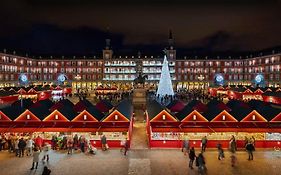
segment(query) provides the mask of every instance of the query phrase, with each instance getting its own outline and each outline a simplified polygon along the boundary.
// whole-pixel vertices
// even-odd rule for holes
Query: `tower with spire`
[[[176,50],[174,48],[174,40],[172,32],[172,30],[169,30],[168,46],[168,49],[167,47],[166,52],[168,60],[175,60],[176,58]]]
[[[111,46],[111,41],[109,33],[109,28],[107,28],[107,36],[105,40],[105,48],[103,50],[103,59],[111,59],[113,54],[113,52]]]

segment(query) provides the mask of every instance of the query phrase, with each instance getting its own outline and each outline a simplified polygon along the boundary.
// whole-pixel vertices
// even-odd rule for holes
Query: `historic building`
[[[113,52],[110,43],[110,39],[106,39],[106,45],[100,57],[75,57],[69,58],[65,57],[59,58],[52,57],[48,58],[34,58],[18,56],[13,54],[0,53],[0,87],[7,86],[18,86],[18,78],[21,73],[25,73],[28,77],[30,83],[56,83],[58,75],[63,74],[67,77],[67,83],[75,89],[79,88],[92,90],[99,86],[116,87],[122,89],[131,88],[134,79],[141,73],[148,76],[147,83],[148,87],[155,88],[160,78],[163,56],[147,56],[139,53],[134,56],[119,56]],[[280,86],[280,81],[281,53],[276,53],[257,57],[237,58],[201,58],[177,57],[172,34],[170,31],[168,46],[165,50],[168,60],[171,77],[175,88],[202,88],[214,84],[214,78],[217,74],[221,74],[224,79],[224,83],[233,85],[243,84],[248,85],[253,83],[255,76],[259,74],[263,75],[265,81],[265,85],[270,86]]]

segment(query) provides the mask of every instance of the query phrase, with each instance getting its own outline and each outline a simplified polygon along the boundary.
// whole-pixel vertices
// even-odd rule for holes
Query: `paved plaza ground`
[[[188,157],[183,155],[180,149],[140,149],[130,150],[127,157],[121,154],[119,149],[111,149],[111,150],[104,152],[99,149],[97,155],[91,155],[77,152],[72,155],[68,155],[63,151],[51,151],[50,156],[50,160],[47,164],[52,171],[51,175],[87,175],[91,174],[98,175],[124,175],[128,174],[133,175],[198,175],[197,167],[193,170],[188,168]],[[243,151],[237,152],[238,162],[237,167],[231,167],[230,162],[230,154],[226,151],[226,158],[221,161],[217,160],[217,151],[207,151],[204,155],[206,158],[206,163],[209,175],[281,175],[281,169],[280,165],[281,161],[281,155],[271,151],[258,151],[254,152],[254,161],[247,161],[247,153]],[[30,171],[32,161],[31,157],[18,158],[6,151],[0,153],[0,175],[35,175],[42,174],[43,164],[41,161],[38,168],[36,171]]]

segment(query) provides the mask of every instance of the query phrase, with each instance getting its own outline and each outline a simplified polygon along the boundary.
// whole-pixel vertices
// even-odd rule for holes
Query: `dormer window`
[[[193,120],[196,120],[197,116],[196,118],[196,115],[193,115]]]
[[[165,120],[166,120],[166,116],[164,115],[162,115],[162,119]]]
[[[87,115],[84,115],[83,118],[85,120],[87,120]]]
[[[115,115],[115,120],[118,120],[118,115]]]
[[[30,119],[30,115],[28,113],[26,117],[29,121]]]
[[[55,120],[58,120],[58,115],[56,114],[55,116]]]
[[[223,122],[225,119],[225,115],[223,115],[222,118]]]
[[[256,118],[256,116],[254,114],[252,117],[252,120],[255,120]]]

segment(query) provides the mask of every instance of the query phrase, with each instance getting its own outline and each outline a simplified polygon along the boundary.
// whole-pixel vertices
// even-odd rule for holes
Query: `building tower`
[[[169,69],[168,63],[166,55],[164,55],[164,60],[162,65],[162,69],[159,83],[157,91],[157,97],[162,97],[168,95],[172,95],[173,97],[174,93],[171,78],[170,74]]]
[[[175,60],[176,58],[176,50],[174,48],[174,40],[173,35],[171,30],[169,30],[168,46],[168,48],[166,52],[168,60]]]
[[[107,29],[107,38],[105,40],[106,45],[104,49],[103,50],[103,59],[111,59],[113,54],[113,52],[111,48],[111,42],[109,34],[109,29]]]

